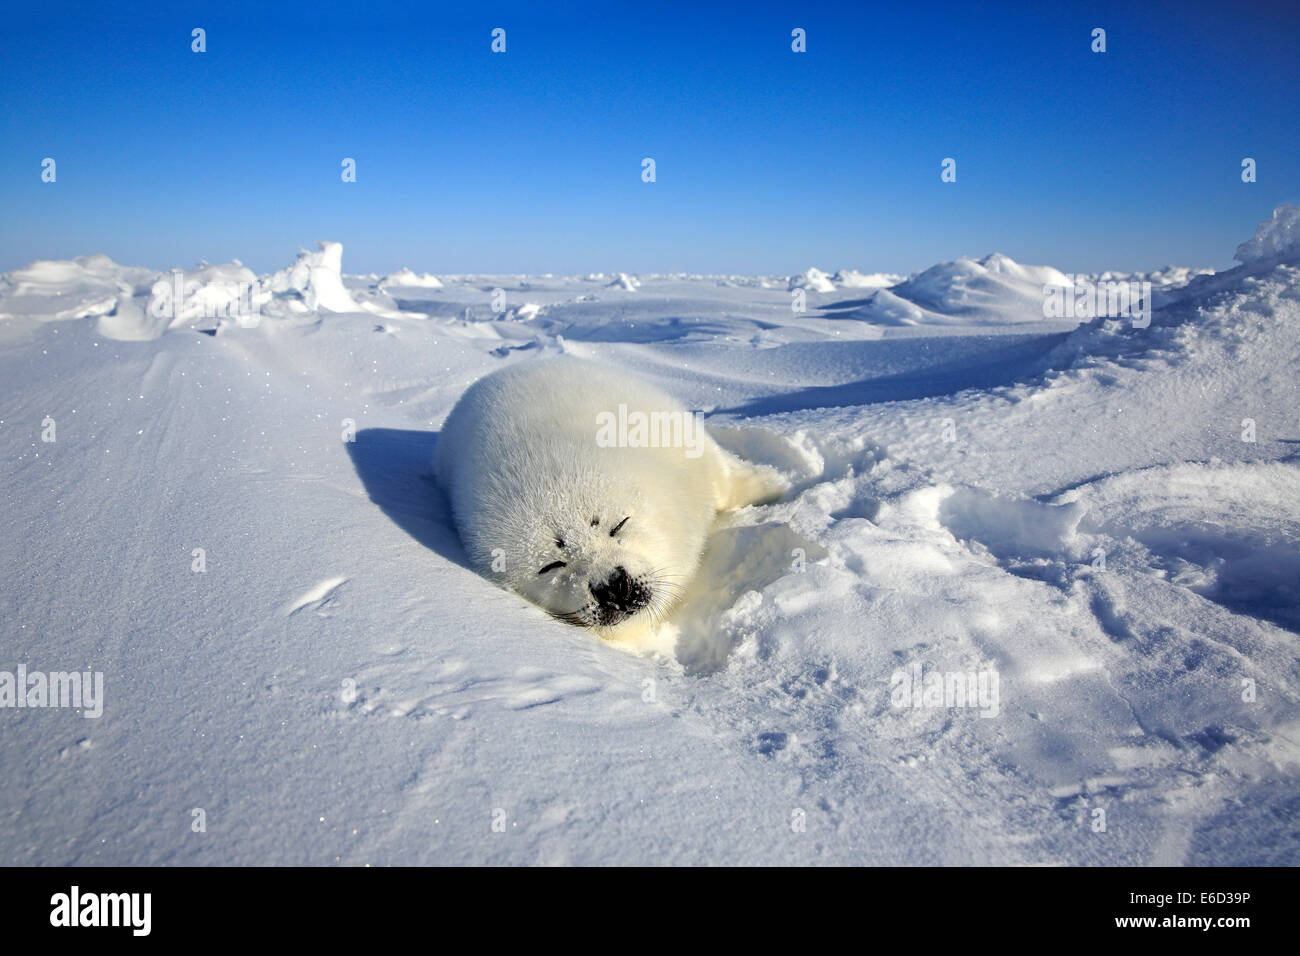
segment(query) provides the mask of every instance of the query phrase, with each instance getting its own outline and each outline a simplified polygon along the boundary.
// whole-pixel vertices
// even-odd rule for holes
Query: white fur
[[[701,428],[693,450],[681,447],[603,447],[597,442],[599,416],[617,413],[620,403],[633,411],[687,413],[682,405],[663,392],[621,370],[567,356],[523,361],[482,378],[467,390],[450,413],[439,436],[434,457],[435,478],[448,495],[460,537],[474,566],[485,575],[556,615],[591,626],[605,639],[636,644],[647,640],[675,602],[698,565],[703,545],[717,512],[779,497],[788,485],[772,468],[748,464],[724,450]],[[619,623],[603,626],[593,619],[592,583],[604,580],[619,566],[651,595],[649,604]],[[540,575],[538,570],[558,560],[567,562],[563,568]],[[610,533],[624,517],[628,519],[615,537]]]

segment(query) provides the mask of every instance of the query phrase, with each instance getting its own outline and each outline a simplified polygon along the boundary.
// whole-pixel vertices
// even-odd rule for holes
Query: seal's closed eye
[[[630,516],[628,516],[623,519],[617,523],[617,524],[610,532],[610,536],[614,537],[627,521],[629,520]]]
[[[555,561],[545,566],[538,571],[539,576],[557,568],[567,566],[566,562],[562,561]]]

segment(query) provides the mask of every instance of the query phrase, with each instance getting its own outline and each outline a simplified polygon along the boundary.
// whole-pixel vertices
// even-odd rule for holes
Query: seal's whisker
[[[592,623],[586,620],[583,615],[583,609],[568,612],[546,611],[549,615],[557,620],[577,626],[588,627],[593,626]]]

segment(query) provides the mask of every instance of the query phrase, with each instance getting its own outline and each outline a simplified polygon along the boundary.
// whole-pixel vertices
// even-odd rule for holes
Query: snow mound
[[[176,270],[155,276],[147,291],[120,297],[114,310],[98,319],[97,330],[107,338],[125,341],[149,341],[157,338],[170,328],[210,327],[224,320],[233,320],[245,326],[256,326],[261,320],[260,308],[270,299],[270,294],[261,291],[257,275],[236,260],[228,264],[214,265],[203,262],[193,270]]]
[[[1280,261],[1300,258],[1300,208],[1292,204],[1283,204],[1275,208],[1272,219],[1259,224],[1254,238],[1238,245],[1234,258],[1244,264],[1268,261]]]
[[[904,276],[887,273],[874,273],[866,274],[853,270],[839,270],[830,280],[837,286],[843,288],[885,288],[895,285],[903,280]]]
[[[358,312],[363,311],[344,286],[341,275],[342,243],[319,241],[319,252],[300,251],[297,261],[263,280],[261,290],[271,293],[275,300],[266,307],[271,314],[315,311],[346,312]]]
[[[1023,265],[995,252],[981,260],[962,258],[938,264],[886,290],[881,290],[856,308],[855,317],[884,324],[979,325],[1041,321],[1044,317],[1045,287],[1072,287],[1066,275],[1051,267]]]
[[[259,289],[259,280],[255,273],[238,262],[221,265],[201,264],[198,268],[181,273],[187,294],[181,307],[177,311],[177,324],[204,318],[237,317],[245,312],[244,303],[253,299],[253,311],[271,297]]]
[[[924,324],[926,317],[925,311],[913,303],[886,289],[880,289],[871,297],[869,306],[861,311],[869,314],[871,321],[881,324],[899,325],[914,324]]]
[[[138,286],[148,287],[155,274],[148,269],[121,266],[105,255],[97,254],[69,260],[40,260],[0,277],[0,319],[22,316],[40,321],[60,321],[102,316],[112,311],[123,294],[130,296]]]
[[[434,289],[443,288],[444,284],[440,279],[430,273],[417,274],[407,268],[403,268],[384,276],[377,284],[378,288],[385,289],[389,287]]]
[[[640,288],[640,281],[635,277],[625,273],[619,273],[615,279],[606,286],[609,288],[619,288],[628,291],[634,291]]]
[[[790,278],[788,288],[790,292],[801,287],[809,291],[826,293],[835,291],[835,285],[827,274],[815,268],[810,268],[805,272]]]

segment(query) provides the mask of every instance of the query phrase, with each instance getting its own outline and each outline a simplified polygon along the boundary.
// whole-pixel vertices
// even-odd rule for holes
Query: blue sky
[[[1072,271],[1230,264],[1233,249],[1281,201],[1300,201],[1300,71],[1295,4],[994,4],[952,6],[897,1],[886,4],[513,4],[400,6],[386,3],[175,4],[150,12],[131,4],[33,4],[9,13],[0,33],[0,269],[94,252],[155,269],[237,257],[260,272],[280,267],[317,238],[344,242],[344,271],[520,272],[667,271],[786,273],[816,267],[907,272],[947,258],[995,252]],[[1258,162],[1258,183],[1242,184],[1239,163],[1248,155]],[[191,28],[207,29],[207,53],[190,52]],[[1089,51],[1092,28],[1107,29],[1107,53]],[[490,52],[492,28],[507,29],[507,53]],[[340,182],[342,158],[356,158],[357,183]],[[57,183],[39,180],[44,157],[57,159]],[[944,157],[957,159],[957,183],[939,180]],[[656,159],[657,182],[641,182],[642,157]],[[794,27],[807,30],[807,53],[789,49]]]

